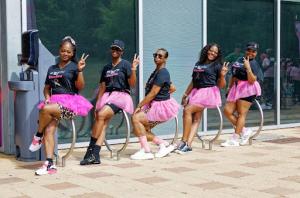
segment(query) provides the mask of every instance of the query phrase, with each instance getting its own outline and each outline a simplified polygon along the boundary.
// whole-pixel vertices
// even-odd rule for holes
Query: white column
[[[204,47],[207,43],[207,0],[203,0],[203,11],[202,9],[203,14],[202,19],[203,17],[203,38],[202,47]],[[202,127],[202,129],[204,132],[208,132],[207,131],[208,122],[207,124],[208,119],[207,114],[207,110],[206,108],[203,112]]]
[[[143,50],[144,46],[143,45],[143,0],[139,0],[138,3],[138,37],[139,55],[140,59],[139,70],[139,101],[141,101],[143,99],[144,95],[143,75],[143,55],[144,57]]]
[[[276,115],[276,124],[279,125],[280,125],[280,111],[281,113],[280,104],[280,65],[280,46],[281,48],[280,42],[281,32],[280,34],[281,22],[281,0],[275,0],[273,4],[277,3],[276,8],[277,6],[276,15],[276,23],[277,21],[276,28],[276,53],[277,51],[276,57],[276,61],[277,65],[276,70],[276,97],[277,105],[276,110],[277,108]]]

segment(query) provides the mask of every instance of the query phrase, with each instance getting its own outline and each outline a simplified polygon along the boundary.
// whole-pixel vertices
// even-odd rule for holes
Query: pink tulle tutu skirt
[[[86,116],[91,109],[92,109],[93,105],[86,99],[83,96],[75,94],[76,95],[66,94],[55,94],[50,97],[49,103],[55,103],[59,104],[73,112],[77,115],[82,116]],[[43,102],[41,102],[38,106],[39,109],[42,109],[44,107],[45,103]]]
[[[99,98],[96,104],[96,109],[98,110],[102,109],[102,108],[105,104],[109,104],[109,103],[113,104],[127,112],[127,113],[132,114],[134,110],[133,103],[131,96],[128,93],[124,92],[114,91],[110,93],[106,91],[100,99]]]
[[[146,105],[142,108],[146,113],[147,119],[152,122],[156,121],[163,122],[167,121],[177,116],[180,106],[175,99],[171,97],[170,99],[162,101],[152,101],[150,105]]]
[[[256,81],[252,84],[251,84],[247,81],[245,81],[239,80],[237,84],[232,86],[228,94],[227,99],[228,102],[234,102],[241,98],[249,97],[254,95],[259,96],[261,95],[261,88],[258,82]]]
[[[189,95],[189,102],[188,104],[206,108],[213,108],[220,107],[222,104],[220,91],[218,87],[217,86],[213,86],[213,87],[202,88],[198,89],[194,88]]]

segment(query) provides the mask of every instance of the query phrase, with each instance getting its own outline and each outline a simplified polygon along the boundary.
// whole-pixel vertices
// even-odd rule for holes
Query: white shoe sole
[[[39,147],[37,147],[30,145],[29,149],[31,152],[35,152],[39,150],[41,148],[41,144]]]

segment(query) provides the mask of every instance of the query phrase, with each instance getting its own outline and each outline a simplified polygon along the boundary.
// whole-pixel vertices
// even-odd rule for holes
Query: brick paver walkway
[[[110,159],[107,151],[103,151],[101,165],[83,167],[77,164],[84,154],[85,149],[76,149],[64,168],[60,167],[56,175],[34,176],[34,169],[38,167],[40,163],[28,163],[17,161],[12,156],[0,155],[0,198],[16,197],[20,198],[35,197],[74,197],[78,198],[97,197],[101,198],[120,197],[194,197],[213,197],[220,198],[230,197],[241,198],[245,197],[254,198],[276,198],[281,197],[300,198],[300,138],[300,128],[283,129],[263,131],[258,140],[251,146],[232,148],[222,148],[215,144],[212,151],[201,149],[201,144],[196,140],[193,146],[193,152],[184,156],[173,153],[169,156],[162,159],[156,159],[148,161],[131,161],[128,156],[133,153],[139,148],[139,144],[130,144],[120,161]],[[229,136],[223,135],[221,141]],[[261,140],[272,140],[267,142]],[[278,138],[282,140],[273,140]]]

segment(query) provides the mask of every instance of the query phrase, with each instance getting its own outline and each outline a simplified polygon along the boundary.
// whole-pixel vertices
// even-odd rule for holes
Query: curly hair
[[[201,51],[199,57],[199,61],[198,59],[197,64],[204,64],[207,59],[207,55],[209,50],[212,46],[216,46],[218,49],[218,53],[216,59],[212,62],[221,64],[222,60],[222,53],[221,49],[219,45],[215,43],[209,43],[211,44],[207,44]]]

